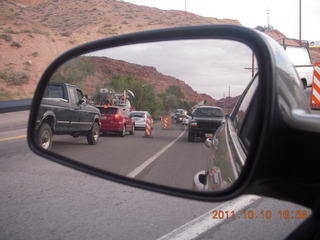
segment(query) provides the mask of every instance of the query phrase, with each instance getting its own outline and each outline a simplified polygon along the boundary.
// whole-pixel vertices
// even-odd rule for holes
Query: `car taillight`
[[[120,114],[115,114],[114,117],[114,119],[120,119],[121,115],[120,117]]]
[[[198,126],[197,122],[191,122],[190,125],[192,127],[197,127]]]

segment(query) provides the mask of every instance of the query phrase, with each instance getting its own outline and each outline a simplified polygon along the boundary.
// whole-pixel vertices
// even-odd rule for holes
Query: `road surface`
[[[0,206],[0,239],[78,239],[173,239],[178,236],[187,236],[188,239],[281,239],[304,220],[294,218],[280,219],[279,212],[287,210],[291,212],[307,210],[300,206],[267,198],[258,198],[246,205],[242,205],[235,218],[212,219],[214,209],[222,209],[230,212],[234,210],[234,206],[231,201],[223,203],[213,203],[199,202],[162,195],[125,186],[84,174],[49,161],[36,155],[29,150],[26,141],[26,125],[28,112],[18,112],[12,113],[0,114]],[[113,136],[100,137],[102,141],[133,140],[133,136],[128,136],[121,138]],[[242,217],[245,210],[252,212],[260,218],[246,219]],[[268,210],[274,212],[271,219],[262,219],[260,213]],[[80,143],[77,148],[91,147]],[[199,230],[198,234],[188,235],[188,229],[194,233]],[[197,142],[192,145],[200,148],[201,142]],[[75,140],[85,143],[85,139],[79,138]],[[134,136],[138,137],[143,132],[137,132]],[[155,135],[150,141],[158,139]],[[75,139],[66,137],[66,141]],[[169,150],[165,154],[174,154]],[[147,149],[141,146],[141,151]],[[158,144],[159,149],[164,145]],[[158,175],[154,180],[159,181]],[[122,173],[129,173],[129,169]],[[177,141],[178,149],[181,147]]]

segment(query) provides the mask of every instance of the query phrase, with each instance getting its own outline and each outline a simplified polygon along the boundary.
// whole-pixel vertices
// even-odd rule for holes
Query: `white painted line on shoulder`
[[[139,166],[134,170],[127,175],[127,177],[135,178],[133,177],[135,177],[141,172],[154,161],[162,154],[170,148],[178,139],[182,137],[186,130],[186,128],[184,128],[184,130],[177,138],[167,145],[162,149],[147,160]]]
[[[213,209],[210,212],[206,213],[199,217],[174,230],[158,239],[159,240],[168,240],[166,239],[175,240],[189,240],[194,239],[212,228],[217,226],[221,224],[228,219],[227,218],[223,219],[212,219],[213,215],[212,211],[222,211],[224,212],[229,211],[234,211],[234,215],[235,214],[260,198],[259,196],[249,195],[245,195],[237,198],[224,203]]]

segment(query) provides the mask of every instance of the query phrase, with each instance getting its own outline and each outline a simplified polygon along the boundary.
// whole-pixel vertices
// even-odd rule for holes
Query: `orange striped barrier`
[[[163,125],[163,129],[168,129],[169,127],[169,118],[168,117],[164,117]]]
[[[311,108],[320,108],[320,63],[315,63],[314,66],[314,71],[312,87],[311,94],[310,104]]]
[[[146,120],[145,135],[145,137],[151,137],[152,128],[151,124],[152,126],[151,121],[151,116],[148,116]]]

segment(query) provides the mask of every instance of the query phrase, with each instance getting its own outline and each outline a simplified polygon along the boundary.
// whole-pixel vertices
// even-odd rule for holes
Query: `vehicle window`
[[[222,117],[224,116],[223,111],[219,109],[207,108],[200,108],[198,109],[197,109],[194,115],[197,117]]]
[[[54,98],[60,98],[65,99],[65,98],[62,86],[53,85],[49,85],[47,88],[46,93],[45,91],[45,96],[43,97]]]
[[[286,51],[287,54],[295,66],[296,65],[311,65],[310,57],[308,51],[308,49],[304,47],[287,46]]]
[[[209,114],[210,117],[223,117],[224,115],[222,110],[218,109],[210,109]]]
[[[71,88],[68,88],[69,95],[71,103],[74,104],[78,104],[79,100],[78,102],[76,94],[75,91],[75,89],[73,87],[69,87]]]
[[[77,92],[78,100],[80,100],[84,98],[84,96],[81,90],[77,89]]]
[[[207,117],[209,113],[208,113],[207,109],[197,109],[195,113],[195,116],[198,117]]]
[[[257,87],[258,83],[258,76],[252,83],[241,102],[240,106],[239,107],[233,120],[233,124],[235,128],[237,133],[239,133],[241,129],[243,123],[247,113],[252,99]]]
[[[141,114],[132,114],[129,116],[133,117],[137,117],[142,118],[145,116]]]
[[[236,132],[241,141],[242,146],[243,145],[245,149],[249,149],[250,146],[252,141],[252,138],[255,132],[254,130],[256,125],[255,116],[255,110],[257,107],[257,101],[253,101],[257,87],[258,83],[258,77],[256,77],[251,84],[248,89],[238,108],[234,118],[232,121]]]
[[[107,107],[108,108],[102,107],[98,107],[98,108],[100,111],[100,113],[105,114],[116,114],[117,112],[117,108]]]

